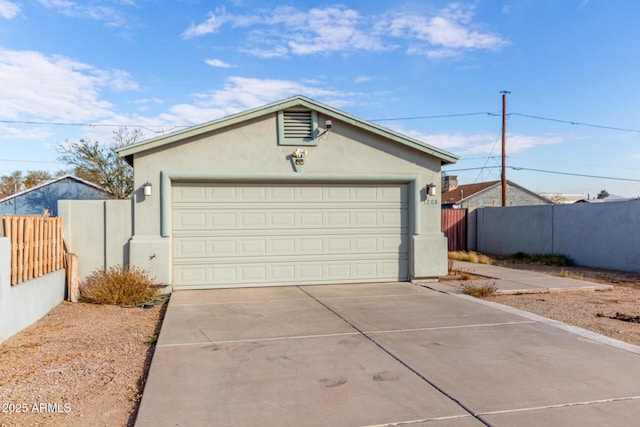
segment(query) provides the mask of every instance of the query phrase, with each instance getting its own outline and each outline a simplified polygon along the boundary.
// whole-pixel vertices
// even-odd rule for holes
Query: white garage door
[[[311,284],[406,280],[408,273],[408,218],[407,185],[281,184],[240,184],[174,183],[172,193],[173,276],[175,288],[187,289],[244,286],[268,286],[292,284]]]

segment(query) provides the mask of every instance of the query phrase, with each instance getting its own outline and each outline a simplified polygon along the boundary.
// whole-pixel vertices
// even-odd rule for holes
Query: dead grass
[[[158,293],[148,272],[138,268],[132,267],[116,266],[97,270],[88,277],[80,286],[80,298],[82,302],[97,304],[124,305],[135,306],[154,299],[157,297]]]
[[[448,257],[450,260],[454,260],[470,262],[475,263],[492,265],[494,263],[492,259],[488,256],[471,251],[470,252],[458,251],[452,251],[448,253]]]
[[[463,295],[464,294],[478,298],[485,298],[493,296],[497,292],[497,287],[493,284],[483,283],[485,284],[472,284],[464,285],[462,288]]]

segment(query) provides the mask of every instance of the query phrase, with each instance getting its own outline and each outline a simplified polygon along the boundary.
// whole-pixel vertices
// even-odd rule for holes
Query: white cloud
[[[293,55],[300,56],[319,54],[392,51],[403,47],[406,53],[425,55],[432,58],[458,56],[469,50],[498,50],[510,43],[498,35],[482,29],[480,25],[474,23],[474,6],[453,3],[435,14],[426,14],[414,10],[390,11],[377,16],[363,16],[357,10],[341,5],[319,8],[303,9],[291,6],[278,7],[270,11],[248,15],[234,15],[221,8],[209,13],[207,20],[199,24],[193,24],[182,33],[183,38],[192,38],[220,32],[226,23],[234,27],[250,27],[240,51],[262,58],[275,58]]]
[[[363,20],[357,11],[341,6],[325,8],[317,8],[311,9],[307,12],[302,12],[290,7],[284,7],[276,9],[271,16],[268,22],[274,25],[281,25],[285,31],[281,32],[281,38],[280,43],[287,47],[290,53],[296,55],[304,55],[333,52],[358,51],[379,51],[384,49],[379,37],[367,34],[360,29]]]
[[[450,151],[460,155],[477,154],[499,154],[500,144],[495,135],[487,134],[475,134],[471,135],[451,134],[427,134],[416,131],[408,131],[398,130],[398,131],[432,146]],[[523,151],[537,146],[546,145],[560,144],[567,141],[567,138],[560,136],[536,136],[516,134],[507,134],[508,152],[511,154]]]
[[[206,62],[205,63],[213,67],[220,68],[231,68],[234,66],[233,65],[218,59],[208,59],[204,61]]]
[[[241,51],[263,58],[273,58],[291,55],[308,55],[322,53],[358,51],[379,51],[385,49],[377,35],[371,35],[367,28],[363,27],[363,19],[357,11],[343,6],[336,6],[324,8],[313,8],[308,11],[293,7],[283,6],[261,15],[230,15],[222,7],[209,14],[209,18],[201,24],[193,24],[182,33],[184,38],[198,37],[218,32],[223,24],[228,23],[235,27],[250,27],[255,28],[249,34],[247,44]]]
[[[191,102],[172,105],[165,112],[154,117],[135,116],[131,117],[111,117],[105,120],[111,123],[137,123],[151,129],[161,129],[165,131],[171,131],[185,126],[203,123],[249,109],[262,106],[266,104],[299,94],[303,94],[337,107],[348,105],[353,94],[323,88],[320,83],[308,82],[304,83],[286,80],[237,77],[229,77],[221,88],[205,92],[193,94]]]
[[[80,122],[112,115],[113,105],[101,97],[101,91],[106,88],[116,91],[136,89],[137,85],[124,70],[102,70],[67,57],[55,55],[48,56],[36,51],[13,51],[0,48],[0,92],[4,93],[0,101],[0,116],[11,119],[17,119],[25,117],[36,117],[40,119]]]
[[[347,99],[349,94],[344,92],[328,90],[320,87],[288,80],[264,79],[240,77],[229,77],[223,88],[195,95],[195,106],[200,108],[221,110],[226,114],[230,114],[252,108],[295,95],[302,94],[315,98]]]
[[[474,7],[469,5],[452,4],[435,16],[426,17],[412,12],[403,12],[397,13],[388,21],[377,26],[380,31],[387,31],[389,35],[402,39],[409,40],[410,44],[406,53],[415,54],[423,54],[433,58],[450,56],[454,56],[463,51],[474,49],[497,50],[507,45],[509,42],[497,35],[477,29],[472,23]]]
[[[217,32],[222,25],[230,20],[230,17],[224,8],[219,8],[214,12],[209,12],[208,18],[205,22],[198,24],[193,23],[182,33],[182,37],[186,39],[198,37]]]
[[[127,22],[127,18],[124,12],[113,6],[103,3],[109,3],[104,1],[90,2],[77,2],[69,0],[37,0],[41,5],[49,9],[55,10],[57,13],[76,18],[90,19],[104,22],[107,25],[113,27],[121,27],[125,26]],[[136,4],[131,1],[121,1],[116,4],[127,6],[132,6]]]
[[[18,5],[10,1],[6,0],[0,0],[0,17],[8,20],[13,18],[20,13],[21,9]]]
[[[354,81],[356,83],[365,83],[373,80],[373,78],[369,76],[359,75],[361,76],[357,76]]]

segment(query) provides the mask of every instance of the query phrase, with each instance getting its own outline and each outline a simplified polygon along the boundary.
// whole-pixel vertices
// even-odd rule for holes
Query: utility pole
[[[507,194],[506,168],[506,95],[512,92],[504,90],[500,92],[502,95],[502,160],[501,175],[502,197],[502,206],[505,207],[507,199],[506,192]]]

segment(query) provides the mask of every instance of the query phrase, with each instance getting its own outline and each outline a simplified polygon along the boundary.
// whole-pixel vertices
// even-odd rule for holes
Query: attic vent
[[[278,114],[279,140],[279,145],[317,145],[316,134],[317,136],[317,114],[315,111],[299,109],[280,111]]]

